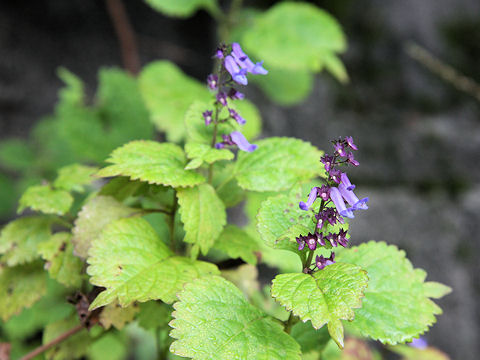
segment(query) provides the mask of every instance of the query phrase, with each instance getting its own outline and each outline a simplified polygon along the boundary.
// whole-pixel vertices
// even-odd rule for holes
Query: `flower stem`
[[[292,328],[298,321],[298,319],[293,315],[293,311],[292,313],[291,311],[288,319],[285,323],[284,330],[287,334],[290,334]]]
[[[174,191],[174,196],[172,210],[170,214],[169,228],[170,232],[170,243],[171,249],[175,254],[176,250],[175,231],[175,216],[177,211],[178,203],[177,197],[176,195],[176,191]]]

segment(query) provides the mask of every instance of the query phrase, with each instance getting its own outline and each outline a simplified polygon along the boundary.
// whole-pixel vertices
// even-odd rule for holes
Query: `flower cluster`
[[[246,96],[233,87],[235,84],[248,85],[247,73],[264,75],[269,72],[263,68],[263,62],[253,63],[247,55],[243,51],[238,43],[232,43],[230,54],[226,45],[221,45],[217,50],[215,56],[222,62],[217,74],[210,74],[207,78],[207,85],[209,89],[216,91],[216,108],[215,113],[211,110],[207,110],[202,113],[206,127],[213,123],[215,127],[220,123],[228,121],[232,119],[240,125],[244,125],[246,121],[237,111],[229,106],[229,99],[234,100],[242,100]],[[241,150],[251,152],[257,148],[257,145],[250,144],[240,131],[234,131],[229,134],[222,135],[222,142],[216,143],[215,148],[220,149],[229,146],[236,146]],[[228,117],[224,119],[219,119],[219,114],[223,107],[227,109]]]
[[[344,218],[353,218],[355,211],[368,209],[367,203],[369,198],[359,199],[354,192],[355,186],[350,181],[346,173],[340,170],[338,166],[347,165],[359,166],[359,162],[354,157],[353,153],[349,149],[354,150],[358,150],[351,136],[344,139],[340,139],[334,142],[334,155],[325,154],[320,160],[324,165],[327,177],[327,183],[320,187],[313,187],[306,202],[301,201],[299,204],[300,209],[307,211],[312,207],[315,201],[320,197],[321,203],[319,211],[315,216],[316,222],[316,231],[305,236],[300,236],[296,238],[300,251],[304,249],[306,244],[311,251],[316,250],[317,246],[326,246],[327,242],[332,247],[336,247],[339,245],[345,247],[348,245],[347,233],[343,228],[337,233],[327,232],[323,229],[325,224],[334,225],[338,223],[342,224],[346,222]],[[317,256],[315,266],[320,270],[326,266],[334,263],[335,254],[333,251],[330,257]]]

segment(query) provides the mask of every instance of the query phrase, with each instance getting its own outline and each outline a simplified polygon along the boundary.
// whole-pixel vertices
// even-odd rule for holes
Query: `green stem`
[[[285,323],[284,327],[284,331],[288,334],[290,334],[292,328],[298,321],[298,319],[293,315],[293,311],[292,313],[291,311],[288,319]]]
[[[170,232],[170,241],[171,251],[176,252],[175,230],[175,216],[177,211],[178,203],[176,193],[176,191],[174,191],[174,195],[173,204],[172,210],[170,214],[169,228]]]
[[[303,269],[307,269],[310,268],[315,251],[314,250],[310,250],[308,256],[304,265],[303,264]]]

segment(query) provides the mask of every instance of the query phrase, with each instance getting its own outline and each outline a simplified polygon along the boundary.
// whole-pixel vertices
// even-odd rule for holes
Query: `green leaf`
[[[438,349],[430,346],[423,349],[421,349],[405,345],[399,345],[395,346],[391,346],[387,348],[397,354],[402,356],[402,360],[450,360],[449,356]]]
[[[22,196],[19,201],[18,213],[21,213],[25,209],[29,207],[33,210],[48,214],[64,215],[70,208],[73,203],[73,198],[67,191],[61,190],[54,190],[48,185],[38,185],[29,187]]]
[[[265,62],[266,67],[271,66],[279,68],[318,71],[322,68],[322,55],[345,51],[346,45],[345,37],[337,21],[329,14],[313,5],[305,3],[282,2],[274,6],[257,18],[255,25],[244,34],[243,43],[248,53],[253,55]]]
[[[452,292],[452,288],[438,282],[432,282],[434,281],[430,282],[425,282],[424,285],[424,290],[425,296],[432,298],[437,299],[441,298],[451,293]]]
[[[108,332],[100,337],[98,340],[96,340],[89,346],[87,355],[89,360],[123,360],[128,359],[128,349],[126,348],[130,346],[127,338],[121,333],[112,332]]]
[[[111,179],[108,183],[103,186],[99,192],[98,195],[110,196],[114,198],[119,201],[123,201],[132,196],[138,195],[148,184],[140,181],[133,181],[126,177],[116,177]]]
[[[179,17],[188,17],[192,15],[199,9],[203,8],[208,10],[215,11],[218,6],[216,0],[177,0],[173,1],[169,0],[145,0],[146,3],[156,10],[161,12],[168,16]]]
[[[73,245],[71,241],[72,235],[69,233],[61,232],[53,235],[50,240],[43,242],[38,245],[38,250],[43,259],[47,261],[45,267],[48,271],[51,277],[67,287],[72,287],[79,288],[81,285],[84,277],[83,274],[83,262],[73,254]]]
[[[95,179],[91,176],[98,171],[98,168],[79,164],[73,164],[60,168],[58,171],[58,175],[56,179],[53,184],[56,188],[68,191],[74,191],[82,193],[86,190],[84,186],[89,184]]]
[[[292,327],[290,335],[301,345],[302,353],[305,354],[313,350],[317,350],[322,351],[330,340],[331,338],[326,327],[322,327],[321,329],[317,330],[312,327],[310,323],[299,321]]]
[[[239,289],[223,278],[216,276],[211,276],[199,279],[186,285],[184,290],[178,295],[180,301],[174,304],[175,311],[170,325],[173,329],[169,335],[176,340],[172,344],[170,349],[174,354],[196,360],[207,359],[229,360],[233,357],[240,359],[270,360],[275,359],[300,359],[300,347],[290,336],[283,331],[283,326],[260,310],[248,303]]]
[[[45,352],[45,360],[61,360],[78,359],[85,355],[91,343],[91,338],[86,329],[82,329],[77,333],[69,337],[64,341]],[[67,331],[77,326],[80,323],[76,317],[71,317],[71,318],[55,322],[47,325],[43,334],[43,345],[48,343]]]
[[[131,216],[140,213],[139,209],[131,208],[114,199],[113,197],[100,195],[90,199],[83,207],[75,221],[75,225],[73,229],[73,237],[72,241],[74,245],[74,254],[86,260],[91,243],[100,235],[100,234],[107,225],[113,221],[122,218]]]
[[[11,222],[4,227],[0,235],[0,254],[3,254],[0,261],[2,263],[12,266],[29,262],[39,257],[37,246],[42,242],[49,240],[50,236],[50,230],[51,220],[44,217],[31,216],[17,219]]]
[[[293,138],[281,138],[273,137],[265,140],[257,141],[258,149],[251,153],[241,152],[238,156],[235,172],[240,187],[253,191],[276,191],[285,190],[291,187],[297,182],[311,179],[323,173],[319,159],[323,153],[309,143]]]
[[[216,190],[218,196],[224,203],[227,208],[232,207],[240,203],[245,197],[245,191],[239,187],[237,181],[233,175],[234,163],[228,163],[226,164],[218,164],[215,166],[213,171],[214,175],[212,182]]]
[[[119,330],[123,329],[125,325],[133,320],[135,316],[140,310],[139,306],[135,303],[127,307],[121,307],[118,303],[114,302],[104,307],[100,315],[99,323],[106,329],[108,329],[112,326]]]
[[[138,324],[142,327],[146,329],[161,328],[166,327],[171,319],[171,306],[161,303],[154,301],[147,301],[149,302],[139,303],[140,311],[137,317]]]
[[[5,268],[0,268],[0,292],[3,296],[0,296],[0,317],[5,321],[11,316],[20,313],[23,308],[30,307],[44,295],[46,291],[46,276],[40,263],[33,263],[31,264]]]
[[[100,177],[121,176],[128,176],[133,180],[139,180],[154,184],[165,185],[175,187],[183,187],[196,185],[205,181],[203,176],[193,171],[184,169],[186,164],[186,158],[184,152],[179,146],[169,143],[160,143],[152,141],[132,141],[114,151],[106,161],[113,164],[102,169],[96,175]]]
[[[272,291],[272,296],[294,314],[304,321],[311,320],[313,328],[318,329],[327,323],[329,333],[339,347],[343,348],[343,327],[340,320],[352,320],[355,316],[353,309],[361,307],[363,294],[368,282],[368,278],[365,271],[358,266],[338,262],[324,268],[323,270],[315,272],[313,275],[301,273],[280,274],[273,280]]]
[[[166,61],[156,61],[144,67],[139,77],[139,81],[140,89],[146,105],[150,112],[151,116],[151,120],[159,131],[165,132],[168,140],[174,142],[178,142],[185,137],[185,128],[183,122],[184,117],[187,110],[192,103],[197,100],[208,102],[212,96],[204,85],[183,73],[177,66],[170,62]],[[176,4],[177,2],[168,1],[171,4]],[[161,3],[168,3],[165,0]]]
[[[185,146],[185,150],[187,157],[195,162],[195,167],[191,166],[192,161],[187,168],[190,169],[197,168],[201,166],[203,162],[210,164],[222,160],[231,160],[234,158],[234,154],[230,151],[226,149],[216,149],[206,144],[200,143],[187,143]]]
[[[184,241],[199,246],[202,253],[206,255],[222,231],[226,223],[226,213],[224,204],[218,197],[213,188],[210,184],[203,184],[197,187],[180,189],[177,192],[178,201],[180,206],[179,210],[186,234]]]
[[[405,256],[405,252],[400,250],[395,246],[380,242],[371,241],[367,243],[340,253],[336,259],[340,262],[345,262],[358,265],[367,271],[370,280],[361,309],[355,310],[355,319],[350,325],[352,329],[383,343],[394,344],[409,341],[426,331],[436,321],[435,316],[442,313],[441,309],[427,297],[440,295],[442,291],[432,291],[432,287],[428,282],[424,283],[425,272],[414,269],[411,263]]]
[[[234,225],[227,225],[215,243],[214,248],[223,251],[231,258],[241,258],[247,263],[255,265],[257,260],[255,253],[260,250],[258,244],[248,233]]]
[[[16,188],[17,186],[16,181],[11,178],[0,173],[0,217],[5,218],[9,217],[14,212],[18,198],[17,197],[17,192]]]
[[[344,65],[341,61],[335,54],[326,52],[323,56],[323,60],[325,68],[339,81],[342,83],[347,83],[349,79],[347,71]]]
[[[310,93],[313,87],[314,75],[307,70],[289,70],[268,67],[269,74],[266,77],[260,76],[252,78],[270,98],[277,103],[284,106],[291,106],[302,102]]]
[[[33,165],[35,160],[35,156],[31,148],[28,143],[24,140],[20,139],[9,139],[1,142],[0,145],[0,165],[5,168],[14,171],[28,171]]]
[[[87,273],[91,276],[90,283],[107,288],[94,301],[91,305],[91,310],[106,305],[118,299],[118,303],[124,307],[129,305],[135,301],[144,302],[149,300],[158,299],[168,303],[173,302],[178,291],[182,289],[184,283],[206,274],[219,272],[215,265],[174,255],[159,238],[147,221],[141,218],[130,218],[118,220],[108,225],[99,237],[92,244],[89,253]]]

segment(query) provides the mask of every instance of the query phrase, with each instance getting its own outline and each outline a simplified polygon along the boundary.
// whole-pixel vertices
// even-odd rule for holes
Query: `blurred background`
[[[258,88],[249,85],[246,96],[259,107],[264,122],[263,136],[294,136],[311,142],[327,152],[331,149],[329,140],[346,135],[353,136],[361,151],[357,153],[361,166],[351,171],[361,196],[370,196],[370,208],[351,223],[353,245],[371,239],[388,241],[404,249],[415,266],[427,270],[429,280],[439,281],[452,287],[454,292],[438,302],[445,312],[426,336],[427,340],[456,359],[477,359],[480,348],[480,306],[477,300],[480,294],[480,245],[476,236],[480,231],[480,88],[474,81],[480,82],[480,2],[476,0],[412,0],[396,1],[374,0],[321,0],[311,2],[333,15],[341,25],[348,41],[347,51],[341,56],[350,80],[344,84],[325,72],[313,77],[304,98],[291,105],[279,105]],[[0,4],[0,141],[11,139],[0,153],[0,212],[2,224],[13,217],[19,189],[41,180],[46,174],[31,170],[31,158],[37,155],[24,147],[21,140],[32,139],[31,133],[38,122],[53,113],[63,83],[57,75],[58,67],[66,68],[84,81],[88,101],[92,102],[96,92],[98,70],[103,67],[122,67],[121,49],[106,2],[98,0],[2,0]],[[216,26],[210,15],[201,10],[188,18],[166,17],[139,0],[123,0],[135,35],[141,65],[154,60],[166,59],[175,63],[187,74],[203,81],[212,69],[211,57],[216,46]],[[256,0],[244,2],[264,10],[276,2]],[[49,131],[43,130],[43,141],[49,142]]]

